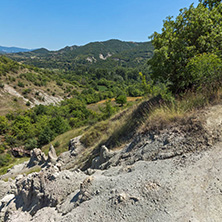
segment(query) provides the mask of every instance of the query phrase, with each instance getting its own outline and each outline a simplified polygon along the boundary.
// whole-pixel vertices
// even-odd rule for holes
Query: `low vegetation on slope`
[[[75,87],[68,83],[58,84],[58,78],[57,74],[51,71],[47,70],[39,69],[35,67],[28,67],[30,66],[20,64],[11,60],[4,56],[0,56],[0,98],[1,96],[0,105],[0,115],[6,114],[10,111],[21,109],[26,109],[35,105],[42,104],[55,104],[59,102],[65,98],[69,95],[68,89],[75,89]]]
[[[65,74],[59,70],[55,71],[37,68],[18,63],[3,56],[0,56],[0,79],[1,83],[0,94],[1,96],[0,107],[1,143],[0,141],[2,159],[1,164],[4,165],[8,163],[10,158],[10,153],[6,153],[9,148],[21,147],[21,148],[29,151],[35,147],[40,147],[50,142],[58,135],[62,134],[68,130],[77,128],[86,125],[90,125],[108,118],[122,108],[127,101],[127,96],[142,96],[145,92],[136,69],[126,69],[119,67],[114,70],[115,74],[102,69],[93,69],[88,72],[81,69],[77,70],[78,74],[72,75]],[[105,104],[97,102],[106,100]]]

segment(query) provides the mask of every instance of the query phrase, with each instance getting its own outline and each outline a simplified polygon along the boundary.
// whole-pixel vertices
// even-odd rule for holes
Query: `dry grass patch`
[[[135,105],[125,110],[121,111],[112,117],[111,119],[103,121],[97,123],[91,127],[85,132],[81,138],[81,142],[87,147],[95,147],[97,146],[104,141],[105,142],[114,132],[119,130],[122,126],[126,124],[130,115],[132,114],[133,110],[135,110],[137,106]]]

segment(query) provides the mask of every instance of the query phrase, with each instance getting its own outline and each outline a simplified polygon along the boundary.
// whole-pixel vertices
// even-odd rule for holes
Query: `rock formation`
[[[137,135],[121,150],[113,152],[105,146],[101,146],[99,154],[92,162],[92,166],[84,172],[76,168],[75,164],[81,152],[76,155],[70,154],[76,149],[74,140],[69,151],[57,158],[54,148],[51,146],[48,159],[38,150],[34,150],[29,165],[41,164],[41,171],[32,173],[28,175],[20,175],[6,182],[0,180],[0,215],[1,221],[20,222],[30,221],[34,222],[45,221],[63,222],[74,221],[83,221],[87,222],[96,221],[144,221],[151,222],[155,221],[166,222],[200,221],[205,222],[213,221],[220,222],[222,218],[222,170],[221,127],[221,122],[216,118],[212,118],[212,114],[209,110],[203,117],[204,121],[196,118],[192,118],[180,124],[173,124],[163,129],[144,132]],[[64,169],[69,163],[70,169]],[[222,112],[222,105],[217,108]]]
[[[57,160],[57,158],[58,158],[54,147],[52,146],[54,145],[50,145],[50,149],[49,150],[47,162],[50,163],[51,163],[55,164]]]
[[[28,167],[32,167],[36,165],[41,165],[46,162],[47,159],[45,155],[41,150],[41,149],[36,148],[31,151],[31,155],[30,160],[28,164]]]

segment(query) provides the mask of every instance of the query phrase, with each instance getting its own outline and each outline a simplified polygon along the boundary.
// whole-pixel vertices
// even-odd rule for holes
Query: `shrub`
[[[51,141],[52,141],[55,135],[54,134],[52,130],[47,126],[41,131],[41,132],[38,138],[38,145],[41,147],[46,144],[47,144]]]
[[[0,154],[0,167],[2,167],[10,163],[12,159],[11,155],[7,153],[5,154]]]
[[[18,81],[18,86],[22,88],[24,88],[24,83],[20,81]]]
[[[124,95],[119,95],[115,100],[117,104],[121,104],[119,105],[124,106],[122,105],[127,103],[127,97]]]
[[[31,105],[30,101],[27,101],[26,104],[26,106],[30,106]]]
[[[199,88],[199,89],[203,87],[208,90],[212,90],[210,89],[217,90],[220,85],[220,84],[222,77],[222,60],[216,55],[212,53],[206,53],[195,56],[189,60],[187,67],[187,73],[191,76],[189,77],[190,85],[194,88]]]
[[[32,138],[28,139],[25,145],[25,149],[30,150],[35,149],[33,148],[37,148],[37,140],[35,138]]]
[[[57,140],[54,144],[55,149],[56,148],[60,146],[60,142],[58,141]]]

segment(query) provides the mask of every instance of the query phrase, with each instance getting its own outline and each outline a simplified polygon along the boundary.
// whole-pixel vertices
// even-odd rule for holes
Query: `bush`
[[[29,87],[28,89],[24,89],[22,93],[24,95],[26,95],[30,93],[31,91],[31,89]]]
[[[46,144],[47,144],[51,141],[52,141],[55,135],[54,134],[52,130],[51,130],[48,126],[44,128],[41,132],[38,138],[38,145],[41,147]]]
[[[187,71],[187,67],[193,58],[193,62],[198,62],[198,67],[200,64],[198,59],[207,59],[206,57],[198,58],[194,58],[204,53],[213,53],[216,55],[221,56],[221,34],[222,4],[220,4],[216,7],[211,8],[205,7],[208,6],[201,3],[195,8],[193,4],[188,9],[186,8],[180,10],[180,14],[173,21],[172,17],[168,17],[164,22],[161,34],[155,32],[152,36],[152,43],[155,48],[154,55],[148,62],[152,70],[151,77],[157,82],[159,81],[164,82],[168,81],[171,83],[170,88],[174,93],[179,93],[185,91],[193,86],[190,77],[194,77],[198,73],[196,72],[191,75]],[[202,76],[207,73],[202,72]]]
[[[24,88],[24,83],[20,81],[18,81],[18,86]]]
[[[9,124],[8,126],[8,121],[6,117],[4,116],[0,116],[0,134],[5,133],[8,128]]]
[[[216,55],[212,53],[206,53],[195,56],[189,60],[187,67],[187,75],[190,75],[189,80],[193,88],[198,89],[204,88],[211,91],[211,90],[215,90],[222,84],[220,84],[222,77],[222,60]]]
[[[33,138],[29,138],[31,139],[28,139],[25,145],[25,149],[30,150],[35,149],[33,148],[37,148],[37,140]]]
[[[56,148],[60,146],[60,142],[58,141],[57,140],[54,144],[55,149]]]
[[[10,154],[6,153],[7,154],[0,154],[0,167],[2,167],[9,164],[11,162],[12,158]]]
[[[110,117],[114,114],[116,110],[115,109],[111,104],[111,100],[107,100],[105,103],[105,107],[103,108],[100,107],[100,110],[103,114],[103,119],[106,119]]]
[[[121,104],[119,105],[124,106],[122,105],[127,103],[127,97],[124,95],[119,95],[115,100],[117,104]]]
[[[0,145],[0,154],[4,153],[5,149],[6,148],[2,145]]]
[[[26,104],[26,106],[30,106],[31,105],[30,101],[27,101]]]
[[[58,116],[53,118],[52,118],[49,123],[50,127],[55,134],[61,134],[65,132],[70,129],[70,127],[68,121],[63,118],[64,117]]]

